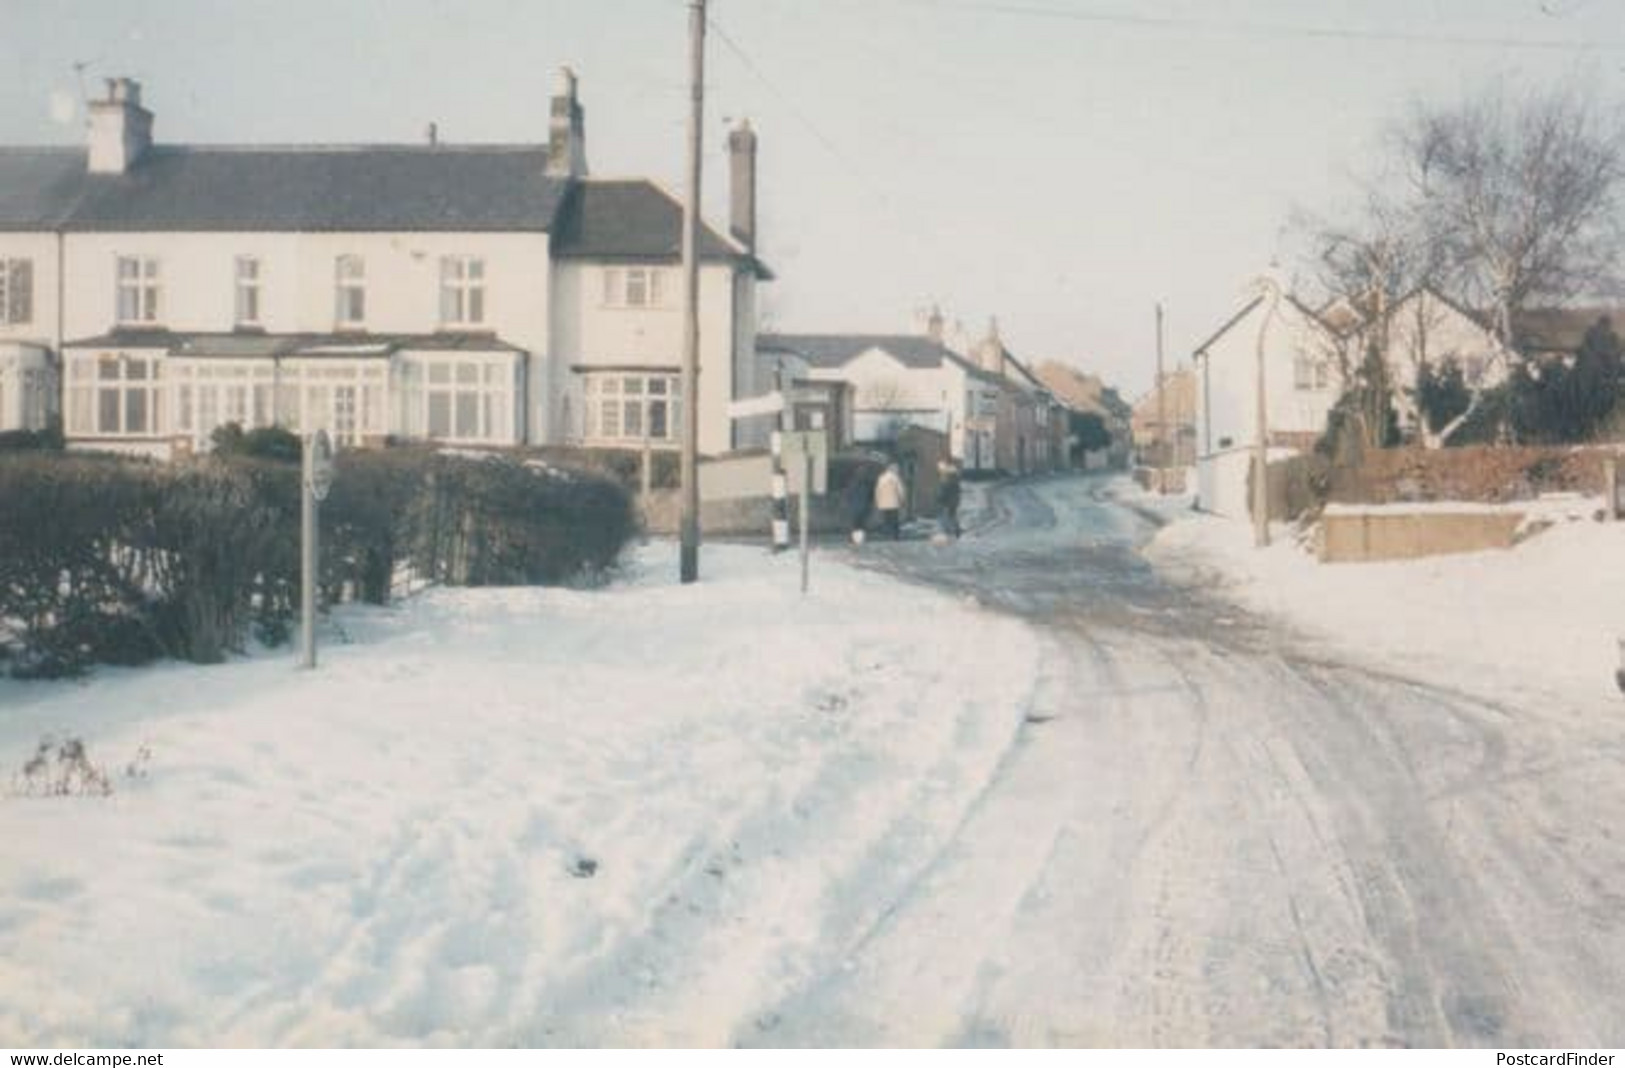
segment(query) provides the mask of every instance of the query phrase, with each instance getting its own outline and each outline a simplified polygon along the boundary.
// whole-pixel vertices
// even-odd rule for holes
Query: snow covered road
[[[959,836],[842,970],[781,1008],[782,1027],[762,1041],[1033,1044],[1617,1046],[1625,1041],[1625,793],[1621,723],[1559,707],[1510,707],[1301,652],[1294,637],[1204,594],[1167,585],[1129,550],[1151,532],[1145,519],[1110,500],[1106,482],[1073,478],[1000,487],[992,500],[998,520],[946,552],[908,544],[866,550],[869,565],[981,599],[1033,620],[1046,638],[1039,690],[1015,747]]]

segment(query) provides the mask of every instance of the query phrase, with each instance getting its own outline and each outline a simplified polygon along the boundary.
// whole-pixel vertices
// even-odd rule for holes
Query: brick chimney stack
[[[757,225],[756,198],[756,172],[757,138],[747,118],[729,132],[728,143],[730,163],[730,233],[748,250],[754,253]]]
[[[551,177],[584,177],[588,172],[585,150],[584,112],[577,95],[577,76],[568,66],[559,68],[550,107],[549,137],[546,172]]]
[[[141,91],[139,83],[128,77],[106,79],[106,97],[89,103],[88,170],[94,174],[122,174],[138,163],[152,144],[152,113],[141,106]]]

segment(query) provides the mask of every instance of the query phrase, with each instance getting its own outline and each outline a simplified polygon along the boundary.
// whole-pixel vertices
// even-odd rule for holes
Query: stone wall
[[[1515,510],[1491,510],[1469,506],[1459,511],[1396,512],[1377,509],[1331,508],[1321,518],[1319,557],[1322,562],[1363,562],[1511,548],[1524,514]]]

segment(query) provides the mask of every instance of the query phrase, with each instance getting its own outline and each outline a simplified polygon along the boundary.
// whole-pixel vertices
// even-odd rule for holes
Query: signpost
[[[791,478],[791,488],[799,492],[799,522],[801,565],[801,590],[804,595],[809,587],[810,542],[809,538],[810,496],[815,492],[822,495],[827,491],[828,437],[824,430],[783,432],[781,445],[787,471]]]
[[[318,511],[320,502],[325,499],[331,486],[333,476],[331,443],[325,430],[318,430],[304,439],[301,487],[302,520],[301,567],[302,668],[310,669],[316,667],[316,643],[315,638],[317,573],[319,560],[318,529]]]

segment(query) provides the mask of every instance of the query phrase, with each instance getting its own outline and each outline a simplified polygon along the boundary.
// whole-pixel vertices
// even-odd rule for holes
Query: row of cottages
[[[1380,313],[1367,303],[1338,299],[1316,311],[1290,293],[1277,300],[1255,296],[1194,350],[1197,506],[1221,515],[1245,518],[1249,513],[1246,480],[1258,438],[1259,373],[1262,369],[1269,456],[1276,460],[1310,450],[1326,430],[1329,413],[1349,383],[1376,330],[1387,330],[1388,373],[1403,432],[1415,434],[1422,423],[1413,392],[1421,366],[1450,359],[1459,365],[1469,386],[1489,388],[1505,378],[1508,365],[1484,320],[1430,288],[1419,288]]]
[[[681,205],[652,180],[589,177],[577,79],[565,68],[550,102],[546,144],[457,146],[435,142],[412,146],[217,147],[160,143],[136,81],[109,79],[106,96],[90,104],[86,148],[0,148],[0,429],[41,428],[59,413],[68,445],[165,457],[208,448],[212,431],[223,423],[328,431],[343,445],[418,438],[474,446],[555,444],[675,446],[692,403],[681,395]],[[733,448],[753,427],[727,419],[728,401],[756,395],[755,285],[773,276],[755,254],[755,135],[745,123],[729,136],[732,175],[730,233],[704,228],[700,243],[700,449],[711,454]]]
[[[922,332],[911,334],[762,334],[756,343],[763,375],[774,375],[795,394],[805,396],[808,387],[832,389],[831,400],[818,395],[796,405],[797,427],[832,426],[837,441],[882,448],[893,445],[907,428],[921,428],[944,435],[950,455],[968,471],[1026,473],[1059,467],[1066,461],[1068,429],[1064,404],[1005,347],[994,326],[986,337],[972,345],[964,342],[962,329],[950,340],[940,311],[933,311]],[[818,412],[809,421],[804,406],[813,404]],[[822,413],[826,407],[837,414],[826,424]]]
[[[1111,443],[1106,449],[1083,454],[1080,459],[1085,467],[1092,470],[1126,467],[1130,460],[1132,410],[1114,389],[1098,375],[1085,372],[1075,366],[1047,359],[1035,369],[1036,375],[1045,385],[1071,412],[1092,415],[1100,421],[1109,435]]]

